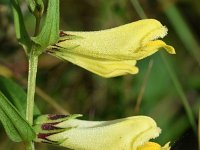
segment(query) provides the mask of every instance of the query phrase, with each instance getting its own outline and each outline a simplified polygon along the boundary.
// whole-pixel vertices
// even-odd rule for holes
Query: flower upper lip
[[[162,38],[166,36],[167,34],[168,29],[164,26],[159,26],[161,27],[156,27],[156,28],[152,30],[144,36],[145,37],[141,39],[141,46],[144,46],[147,42],[152,41],[154,41],[160,38]]]
[[[151,127],[147,129],[142,132],[136,136],[136,137],[132,144],[132,149],[130,150],[137,150],[137,148],[143,145],[147,142],[151,140],[152,139],[156,139],[154,138],[158,137],[161,132],[161,129],[157,127],[155,128]]]

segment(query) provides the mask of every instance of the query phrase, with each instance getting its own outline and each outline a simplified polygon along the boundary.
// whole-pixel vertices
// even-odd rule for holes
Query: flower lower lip
[[[137,148],[149,142],[151,142],[149,141],[158,137],[161,131],[161,129],[157,127],[155,128],[150,128],[143,132],[144,133],[146,134],[140,134],[137,138],[137,139],[134,143],[133,145],[137,145],[135,149],[133,147],[132,150],[137,150]]]

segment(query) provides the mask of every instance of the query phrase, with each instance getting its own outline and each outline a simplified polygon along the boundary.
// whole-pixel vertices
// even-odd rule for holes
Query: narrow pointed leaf
[[[39,13],[41,15],[43,13],[44,5],[42,0],[27,0],[28,5],[29,9],[31,12],[32,13],[37,17]]]
[[[8,100],[3,94],[4,93],[0,92],[0,113],[1,113],[0,117],[1,117],[0,119],[6,131],[6,132],[12,140],[16,142],[25,141],[30,141],[34,139],[35,137],[35,133],[32,128],[27,122],[20,114],[17,110]]]
[[[35,42],[41,46],[40,49],[42,50],[48,46],[55,43],[59,38],[59,0],[49,0],[48,3],[47,14],[45,20],[45,22],[41,31],[37,37],[34,37],[32,38],[34,42]]]
[[[2,76],[0,76],[0,89],[4,94],[17,109],[21,115],[25,118],[26,110],[26,96],[27,98],[25,91],[16,83],[10,79],[8,78],[6,78]],[[34,111],[34,115],[39,115],[40,113],[40,112],[37,106],[35,104]]]
[[[25,50],[27,52],[30,48],[31,44],[31,40],[26,30],[26,28],[24,22],[23,16],[20,8],[19,3],[17,0],[11,0],[11,6],[13,14],[14,19],[14,23],[15,27],[16,36],[18,40]]]
[[[12,141],[18,142],[22,141],[22,140],[19,134],[14,125],[8,117],[0,107],[0,123],[1,121],[3,125],[7,134]]]
[[[34,12],[36,5],[35,1],[33,0],[27,0],[28,6],[31,12]]]

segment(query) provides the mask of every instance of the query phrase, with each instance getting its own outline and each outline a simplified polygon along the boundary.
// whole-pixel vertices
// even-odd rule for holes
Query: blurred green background
[[[62,113],[77,113],[84,114],[83,119],[94,120],[108,120],[126,117],[134,115],[148,115],[155,119],[162,130],[162,134],[155,140],[162,144],[171,141],[173,150],[183,149],[192,150],[197,149],[197,133],[193,132],[191,124],[192,118],[186,114],[193,114],[195,125],[197,125],[198,111],[200,104],[200,19],[200,0],[139,0],[139,4],[132,0],[61,0],[61,23],[60,27],[62,30],[85,31],[98,30],[110,28],[141,19],[144,15],[140,7],[143,9],[148,18],[154,18],[159,20],[168,27],[169,31],[168,35],[163,40],[174,47],[177,53],[176,55],[168,55],[165,51],[161,51],[149,57],[138,62],[137,65],[140,69],[139,73],[135,75],[129,75],[108,79],[102,78],[72,64],[44,54],[40,57],[37,80],[37,86],[36,103],[39,107],[42,113],[58,114]],[[27,59],[22,48],[19,45],[16,40],[11,11],[7,0],[0,0],[0,74],[10,77],[21,85],[26,91],[27,67]],[[25,146],[21,143],[13,143],[7,137],[1,125],[0,126],[0,150],[21,150]],[[25,1],[21,1],[21,5],[24,15],[28,32],[32,35],[34,31],[34,19],[29,12]],[[61,150],[65,148],[54,147],[44,144],[36,144],[38,150]]]

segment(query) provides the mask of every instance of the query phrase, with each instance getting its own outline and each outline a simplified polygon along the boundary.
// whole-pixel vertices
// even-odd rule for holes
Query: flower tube
[[[117,27],[110,29],[99,31],[82,32],[64,31],[60,31],[60,40],[53,45],[48,47],[46,51],[50,54],[73,63],[103,77],[113,77],[128,74],[136,74],[139,70],[136,66],[136,62],[157,52],[160,48],[164,48],[167,52],[171,54],[175,54],[175,51],[173,47],[168,45],[164,42],[162,40],[158,40],[158,38],[163,38],[167,33],[167,28],[158,21],[154,19],[144,19]]]

